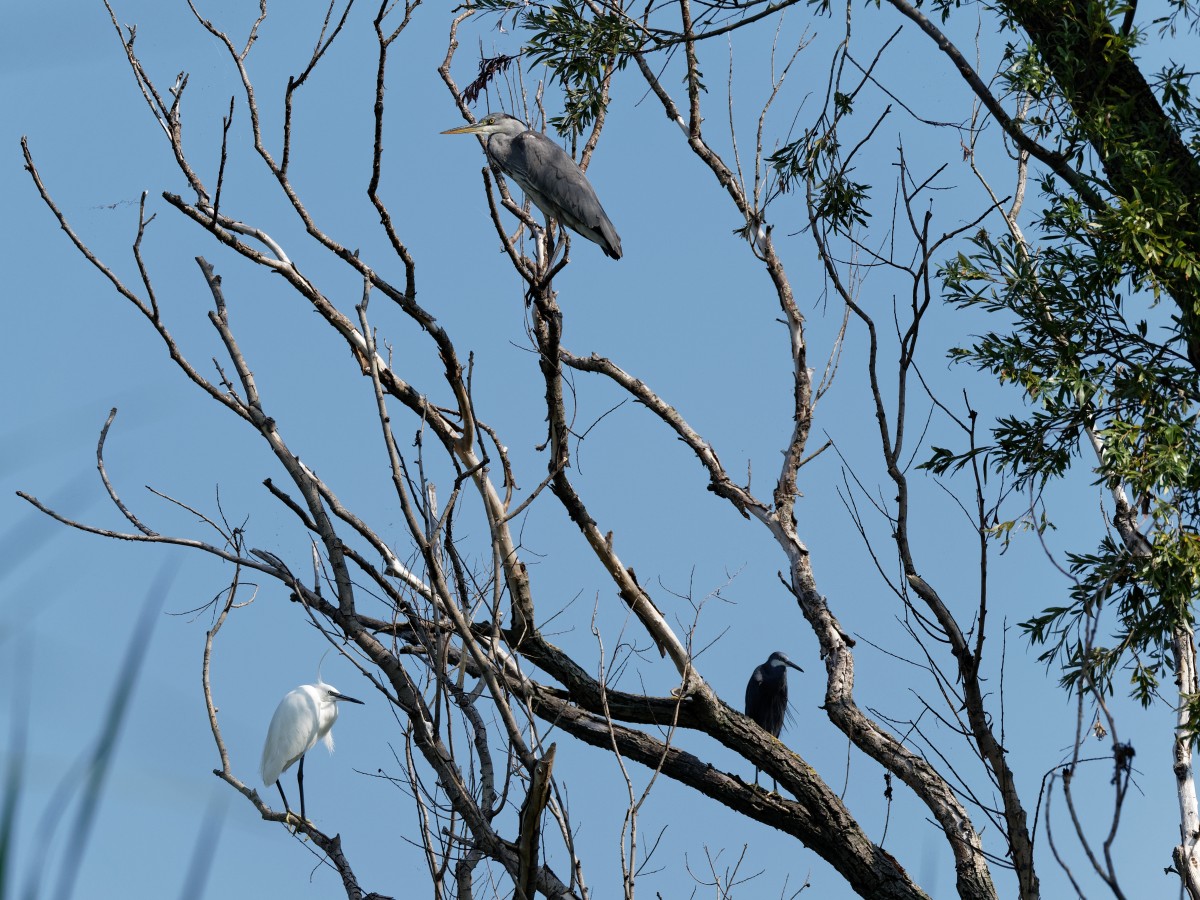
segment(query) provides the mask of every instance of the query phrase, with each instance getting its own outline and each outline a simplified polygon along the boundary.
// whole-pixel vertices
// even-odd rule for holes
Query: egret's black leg
[[[289,828],[293,828],[292,821],[295,817],[291,810],[282,786],[282,775],[275,781],[284,805],[285,813],[285,823]]]
[[[759,770],[756,766],[755,769],[755,782],[756,788],[759,784]]]
[[[305,756],[302,755],[299,761],[297,778],[300,796],[300,811],[302,824],[307,822],[305,812],[305,800],[303,786],[303,777]]]

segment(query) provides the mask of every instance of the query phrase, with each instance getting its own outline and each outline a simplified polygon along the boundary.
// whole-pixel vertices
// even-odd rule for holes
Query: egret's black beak
[[[786,665],[795,669],[798,671],[803,672],[804,670],[799,666],[793,662],[789,660],[784,660]]]
[[[349,702],[361,705],[365,705],[363,701],[335,692],[330,692],[330,695],[337,700],[342,701]]]

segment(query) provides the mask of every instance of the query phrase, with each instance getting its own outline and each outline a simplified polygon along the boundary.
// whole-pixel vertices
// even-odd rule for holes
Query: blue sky
[[[123,529],[94,472],[96,438],[110,408],[120,408],[107,445],[107,468],[124,500],[156,531],[211,539],[196,517],[148,493],[147,485],[210,515],[244,523],[251,543],[305,567],[307,536],[260,485],[284,475],[258,439],[184,380],[145,323],[69,245],[23,173],[18,138],[26,134],[43,178],[74,227],[121,278],[137,281],[130,252],[141,191],[155,215],[145,251],[170,328],[199,369],[221,353],[195,255],[205,255],[222,275],[235,329],[290,446],[406,553],[366,385],[311,311],[280,282],[229,256],[160,199],[163,190],[185,193],[158,126],[144,106],[101,3],[26,4],[9,12],[0,64],[4,110],[0,180],[10,231],[0,250],[7,290],[0,357],[8,397],[0,433],[0,524],[6,548],[0,602],[0,755],[23,696],[31,709],[15,885],[29,878],[42,820],[60,783],[94,739],[137,613],[164,567],[176,572],[156,623],[75,896],[180,894],[205,810],[216,809],[222,826],[205,896],[333,896],[339,885],[314,855],[210,774],[218,762],[199,691],[207,612],[195,612],[225,588],[229,570],[193,552],[115,542],[68,530],[41,517],[13,493],[24,489],[78,520]],[[767,495],[790,424],[787,340],[768,281],[741,240],[737,213],[630,70],[616,79],[608,127],[589,174],[622,238],[626,257],[615,263],[580,239],[557,283],[570,350],[608,356],[649,383],[713,443],[726,467]],[[594,515],[673,622],[690,625],[699,600],[700,672],[738,708],[749,672],[773,650],[784,650],[809,672],[791,680],[796,723],[783,735],[845,798],[863,825],[936,897],[950,896],[954,877],[939,836],[901,785],[888,818],[881,772],[824,719],[817,644],[775,575],[786,563],[766,533],[707,492],[700,465],[641,408],[603,382],[577,378],[578,423],[598,422],[577,452],[574,476]],[[418,297],[475,363],[476,406],[511,449],[520,486],[528,492],[545,476],[539,374],[525,334],[524,298],[487,217],[476,141],[437,133],[462,122],[435,69],[445,53],[448,11],[426,5],[397,49],[388,85],[385,196],[418,263]],[[375,773],[395,774],[403,735],[386,703],[346,662],[330,658],[324,677],[368,705],[344,710],[334,758],[315,750],[307,765],[308,812],[327,832],[339,832],[365,889],[401,896],[422,870],[411,803]],[[366,197],[374,61],[369,9],[361,7],[297,104],[294,180],[319,223],[385,272],[397,273]],[[934,685],[903,658],[916,656],[837,492],[848,476],[832,451],[804,471],[798,515],[822,591],[857,644],[859,704],[902,721],[916,717]],[[643,814],[643,836],[666,829],[640,890],[686,897],[710,854],[721,871],[745,851],[743,896],[777,896],[811,878],[815,897],[850,896],[834,873],[798,844],[661,780]],[[240,778],[255,783],[261,741],[278,698],[314,676],[324,645],[276,584],[267,584],[222,629],[212,669],[222,728]],[[189,71],[183,121],[195,165],[213,183],[221,119],[236,88],[227,59],[180,3],[118,2],[118,18],[138,25],[137,49],[161,89]],[[551,496],[534,504],[521,530],[543,616],[562,608],[555,639],[593,666],[599,653],[588,627],[595,607],[608,653],[619,643],[624,609]],[[1157,884],[1175,834],[1167,709],[1135,710],[1116,700],[1125,739],[1134,739],[1140,772],[1117,847],[1129,884]],[[1073,707],[1011,629],[1004,670],[1006,743],[1031,806],[1042,774],[1066,758],[1074,733]],[[879,190],[872,241],[884,242],[899,141],[917,168],[949,162],[934,211],[942,231],[975,217],[983,198],[960,159],[958,131],[926,129],[896,107],[858,169]],[[614,762],[599,752],[559,739],[558,763],[596,897],[617,891],[621,783]],[[348,312],[361,287],[305,237],[257,160],[240,148],[231,158],[222,210],[267,228]],[[852,325],[835,385],[818,408],[814,442],[830,437],[868,489],[887,493],[863,373],[864,333]],[[743,161],[770,77],[769,28],[753,38],[705,46],[707,131],[717,148],[728,149],[726,87],[731,84]],[[972,534],[949,493],[919,478],[914,530],[926,578],[967,613],[977,577]],[[992,562],[992,676],[998,693],[1001,631],[1064,596],[1067,585],[1028,536]],[[283,84],[305,63],[324,9],[307,3],[273,9],[249,58],[274,148]],[[839,24],[796,10],[779,30],[780,57],[811,36],[768,122],[772,142],[819,107]],[[825,286],[798,198],[775,205],[772,221],[809,327],[812,365],[822,367],[841,317]],[[917,117],[962,120],[970,102],[948,65],[915,35],[895,42],[879,71]],[[923,373],[956,408],[964,388],[981,411],[995,415],[1020,403],[943,358],[983,322],[940,308],[930,319]],[[1052,550],[1086,549],[1101,531],[1103,498],[1084,474],[1051,496]],[[437,358],[426,336],[376,298],[371,314],[411,381],[438,396]],[[455,71],[460,86],[472,79],[478,53],[516,52],[519,40],[481,20],[463,29]],[[856,10],[855,39],[863,62],[901,21],[883,11]],[[628,669],[623,686],[665,693],[677,680],[667,664],[645,656]],[[875,269],[861,293],[886,334],[899,284]],[[689,749],[749,779],[750,766],[696,735],[680,738]],[[247,4],[208,3],[204,13],[237,35],[249,26]],[[1109,770],[1095,764],[1096,823],[1105,823]],[[46,856],[50,873],[62,867],[68,809]],[[1048,853],[1040,859],[1046,897],[1065,890]],[[239,93],[232,140],[246,141],[246,109]],[[990,166],[1003,157],[992,133],[979,155]],[[872,536],[887,561],[886,533],[875,519]],[[889,101],[867,90],[863,106]]]

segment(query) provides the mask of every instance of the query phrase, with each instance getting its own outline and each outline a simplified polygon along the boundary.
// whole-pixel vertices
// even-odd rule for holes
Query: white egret
[[[306,822],[303,782],[304,756],[319,740],[323,740],[329,752],[333,753],[334,745],[331,729],[338,716],[338,700],[362,705],[362,701],[341,694],[332,686],[323,682],[318,674],[318,683],[302,685],[291,691],[281,700],[271,720],[263,750],[260,769],[264,785],[268,787],[274,784],[278,787],[287,815],[292,816],[280,779],[281,774],[299,760],[297,779],[300,796],[300,821]]]

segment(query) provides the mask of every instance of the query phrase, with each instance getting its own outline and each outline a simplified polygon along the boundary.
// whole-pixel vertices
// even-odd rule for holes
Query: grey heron
[[[782,652],[776,651],[771,653],[766,662],[756,667],[746,687],[745,700],[745,714],[777,739],[783,727],[788,710],[787,666],[803,672],[802,668],[794,663]],[[757,766],[755,772],[755,784],[759,783]]]
[[[547,216],[599,245],[607,256],[618,260],[622,255],[620,239],[586,176],[572,158],[555,142],[518,119],[504,113],[492,113],[474,124],[446,130],[442,134],[473,134],[485,136],[485,152],[493,164],[519,185],[529,199]]]
[[[318,683],[302,685],[291,691],[281,700],[271,720],[263,750],[260,771],[265,786],[277,785],[288,817],[292,815],[279,778],[290,766],[299,761],[297,777],[300,799],[300,819],[302,824],[306,822],[303,777],[305,754],[320,740],[324,740],[329,753],[333,751],[332,727],[338,716],[337,701],[344,701],[362,705],[362,701],[341,694],[332,686],[323,682],[318,675]]]

